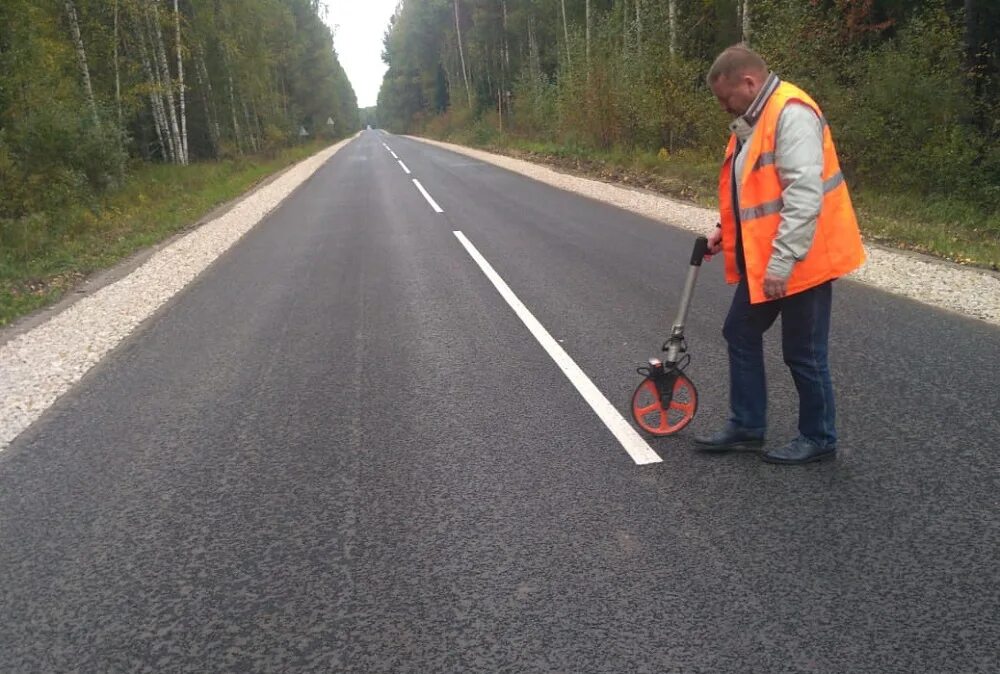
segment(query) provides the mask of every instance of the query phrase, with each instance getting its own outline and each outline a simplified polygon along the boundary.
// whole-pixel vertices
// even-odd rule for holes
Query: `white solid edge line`
[[[411,172],[401,160],[397,160],[399,164],[406,174],[410,174]]]
[[[444,211],[440,207],[429,194],[420,183],[416,178],[411,179],[418,189],[434,210],[438,213],[442,213]]]
[[[623,447],[637,465],[662,462],[661,458],[622,416],[543,326],[523,304],[500,276],[460,230],[453,233],[521,320]]]

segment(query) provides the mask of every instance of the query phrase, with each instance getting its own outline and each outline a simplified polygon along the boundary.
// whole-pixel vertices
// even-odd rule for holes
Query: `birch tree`
[[[669,52],[672,57],[677,53],[677,0],[668,0],[668,19],[669,41]]]
[[[115,84],[115,99],[117,118],[119,128],[123,127],[123,116],[121,96],[121,89],[119,59],[119,0],[114,0],[113,9],[113,65]]]
[[[149,7],[150,11],[150,19],[153,28],[154,56],[159,68],[168,115],[172,140],[175,150],[175,162],[184,166],[188,162],[182,146],[178,116],[175,106],[173,79],[169,67],[160,23],[159,0],[151,0]]]
[[[81,36],[76,8],[73,0],[65,0],[65,8],[72,38],[76,51],[77,61],[86,100],[91,112],[95,125],[100,126],[100,120],[91,82],[90,73],[85,48]]]
[[[183,164],[188,164],[188,149],[185,94],[184,77],[181,40],[180,17],[180,13],[178,7],[178,0],[174,0],[174,10],[176,41],[177,67],[178,75],[179,102],[180,108],[181,135],[180,140],[182,151]]]
[[[565,0],[561,0],[561,8],[564,37],[564,41],[566,48],[566,53],[567,67],[571,69],[572,68],[568,28],[568,24],[566,12]]]
[[[145,8],[137,10],[134,21],[135,33],[139,39],[138,43],[142,67],[147,81],[147,88],[155,130],[163,158],[173,163],[177,161],[173,140],[169,132],[161,94],[162,86],[160,82],[158,69],[153,66],[147,42],[147,27],[145,19]]]
[[[472,109],[472,97],[468,74],[466,66],[461,30],[459,12],[459,4],[458,0],[453,0],[456,32],[458,48],[463,76],[469,108]]]

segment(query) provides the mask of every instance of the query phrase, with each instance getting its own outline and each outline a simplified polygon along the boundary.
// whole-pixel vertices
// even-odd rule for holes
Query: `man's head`
[[[735,45],[724,50],[715,60],[706,78],[710,88],[724,110],[735,117],[743,115],[756,98],[769,74],[767,64],[757,53],[742,45]]]

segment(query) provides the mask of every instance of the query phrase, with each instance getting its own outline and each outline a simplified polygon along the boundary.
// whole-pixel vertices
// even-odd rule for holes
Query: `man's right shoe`
[[[760,449],[764,444],[764,437],[762,433],[750,431],[729,424],[726,428],[711,435],[694,437],[699,450],[705,452],[724,452],[739,449]]]

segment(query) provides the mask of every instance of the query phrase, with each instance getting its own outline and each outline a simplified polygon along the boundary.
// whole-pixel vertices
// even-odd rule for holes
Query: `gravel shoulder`
[[[933,306],[1000,326],[1000,274],[959,265],[927,256],[866,243],[868,261],[848,279]],[[718,219],[715,210],[684,203],[655,193],[611,184],[588,178],[563,173],[543,165],[454,144],[409,135],[414,140],[462,154],[526,176],[554,187],[595,199],[664,223],[698,233],[709,233]]]

